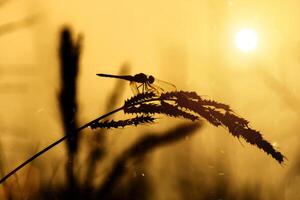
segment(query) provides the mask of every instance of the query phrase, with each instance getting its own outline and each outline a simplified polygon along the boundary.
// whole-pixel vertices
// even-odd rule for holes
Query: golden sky
[[[59,32],[64,25],[71,27],[75,37],[82,33],[83,41],[78,87],[79,121],[81,125],[105,111],[103,104],[107,98],[107,92],[113,90],[113,80],[96,77],[96,73],[116,74],[124,63],[130,64],[132,75],[141,72],[152,75],[176,85],[178,89],[196,91],[205,97],[212,98],[231,105],[237,113],[249,120],[254,128],[260,130],[267,139],[278,146],[288,159],[285,168],[279,165],[261,151],[227,134],[226,130],[212,127],[207,123],[204,130],[184,145],[190,148],[188,155],[196,167],[214,169],[218,162],[225,162],[233,186],[252,184],[258,184],[267,191],[280,189],[283,199],[294,199],[300,195],[296,189],[299,185],[299,171],[294,170],[300,152],[298,128],[299,101],[300,50],[299,1],[291,0],[284,1],[278,0],[225,0],[154,0],[150,1],[132,0],[91,1],[67,0],[62,1],[56,0],[45,1],[31,0],[12,0],[0,6],[0,25],[33,18],[32,23],[0,36],[0,86],[1,104],[0,125],[3,131],[0,135],[1,142],[4,150],[8,169],[27,157],[36,148],[40,148],[60,137],[62,131],[57,100],[59,85],[59,64],[58,60]],[[155,154],[153,168],[154,183],[159,182],[159,177],[167,165],[173,162],[169,157],[174,151],[180,154],[175,147]],[[255,33],[257,42],[253,50],[245,52],[236,47],[236,39],[238,32],[247,28]],[[53,160],[62,158],[56,154],[64,149],[62,145],[39,160],[50,168]],[[138,137],[138,133],[130,136],[118,135],[115,144],[126,145]],[[173,190],[166,182],[157,192],[158,197],[164,198],[168,193],[163,191]],[[172,173],[179,173],[177,164],[165,178],[172,181]],[[196,163],[201,151],[211,159],[201,158],[201,163]],[[128,86],[124,98],[131,96]],[[155,129],[166,128],[157,123]],[[167,124],[177,123],[170,120]],[[175,161],[180,163],[180,156]]]

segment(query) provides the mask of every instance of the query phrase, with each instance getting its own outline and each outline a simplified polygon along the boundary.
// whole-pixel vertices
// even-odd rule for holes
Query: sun
[[[256,49],[258,40],[257,34],[254,30],[250,29],[241,29],[236,35],[235,39],[235,43],[238,49],[239,48],[241,51],[246,52],[250,52]]]

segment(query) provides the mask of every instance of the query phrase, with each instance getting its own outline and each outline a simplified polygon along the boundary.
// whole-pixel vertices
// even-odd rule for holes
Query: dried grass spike
[[[185,108],[196,113],[202,117],[215,126],[220,126],[221,124],[221,122],[212,114],[214,110],[210,108],[207,108],[203,106],[197,102],[193,101],[189,101],[181,98],[182,99],[178,99],[176,103],[177,103],[179,107]],[[216,110],[215,112],[217,112]]]
[[[244,127],[248,127],[249,121],[232,113],[228,112],[225,113],[225,118],[228,118],[228,120],[232,120],[231,121],[236,123]]]
[[[156,94],[152,92],[146,92],[148,93],[143,93],[137,94],[137,95],[130,98],[131,99],[126,100],[124,104],[126,106],[124,107],[129,106],[130,106],[134,104],[141,103],[146,100],[149,99],[150,99],[156,96]]]
[[[161,99],[164,100],[177,98],[179,91],[174,91],[170,92],[162,93],[160,96]]]
[[[232,111],[229,105],[222,103],[217,102],[213,100],[209,100],[201,98],[196,92],[190,92],[180,91],[179,94],[178,98],[188,98],[188,100],[191,100],[196,101],[202,104],[202,105],[211,106],[215,108],[218,108],[223,109],[227,111]]]
[[[229,111],[233,111],[232,110],[229,105],[217,102],[213,100],[208,100],[205,99],[201,100],[201,103],[204,105],[209,106],[213,106],[214,108],[223,109],[229,112]]]
[[[192,100],[196,101],[201,99],[201,97],[194,92],[178,91],[172,91],[174,92],[169,92],[161,94],[161,96],[160,96],[162,100],[173,99],[179,99]]]
[[[164,101],[161,102],[161,107],[162,113],[173,117],[181,117],[192,120],[193,121],[197,120],[198,118],[199,120],[199,117],[192,114],[184,111],[182,110],[177,106],[172,105]]]
[[[202,98],[195,92],[180,91],[178,93],[179,97],[183,97],[187,98],[191,100],[202,100]]]
[[[256,146],[265,152],[270,155],[281,164],[284,160],[285,158],[283,154],[282,154],[278,151],[267,141],[262,137],[261,133],[257,131],[250,128],[240,128],[235,130],[239,132],[238,135],[240,135],[249,143]]]
[[[235,119],[238,118],[237,116],[233,117],[231,117],[235,115],[230,116],[219,112],[213,111],[212,111],[214,116],[226,127],[227,127],[229,132],[234,136],[239,138],[241,137],[249,144],[257,146],[257,147],[273,157],[276,160],[281,164],[284,160],[284,156],[278,151],[267,141],[263,138],[261,133],[258,131],[252,129],[247,126],[244,126],[236,121]]]
[[[160,105],[151,103],[141,103],[141,104],[133,106],[126,107],[124,108],[124,112],[125,114],[129,113],[134,114],[150,114],[161,113],[161,110]]]
[[[153,123],[155,119],[151,116],[138,116],[130,119],[114,121],[115,120],[101,122],[97,122],[91,125],[90,127],[91,129],[102,128],[108,128],[106,129],[115,128],[123,128],[126,126],[134,125],[136,126],[142,124],[149,123]]]

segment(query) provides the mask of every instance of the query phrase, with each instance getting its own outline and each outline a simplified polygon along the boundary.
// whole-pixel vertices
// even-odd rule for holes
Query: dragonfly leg
[[[137,90],[140,91],[140,89],[139,88],[143,86],[143,83],[141,84],[138,86],[137,85]],[[142,87],[142,92],[143,94],[143,90],[144,90]]]
[[[145,85],[145,92],[148,92],[149,90],[147,85],[149,85],[147,83],[143,84]]]
[[[149,89],[147,85],[149,84],[146,83],[141,84],[143,85],[143,89],[142,92],[144,93],[149,92]]]
[[[148,86],[155,92],[159,92],[157,93],[162,92],[163,94],[164,90],[164,89],[156,85],[151,85],[153,84],[148,83]]]
[[[142,85],[143,87],[143,84],[140,84],[137,88],[139,89]]]

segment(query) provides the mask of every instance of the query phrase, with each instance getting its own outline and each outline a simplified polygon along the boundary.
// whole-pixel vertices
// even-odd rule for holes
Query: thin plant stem
[[[85,124],[74,131],[67,134],[63,137],[56,141],[51,144],[34,155],[25,161],[13,170],[6,175],[0,180],[0,184],[1,184],[5,181],[11,176],[18,171],[31,162],[40,156],[48,151],[55,146],[59,144],[70,137],[93,124],[94,123],[113,114],[122,110],[123,110],[124,106],[121,107],[110,112],[95,119]]]
[[[96,122],[105,118],[111,115],[124,109],[125,107],[125,105],[121,107],[114,110],[95,119],[83,125],[74,131],[67,134],[65,134],[65,136],[54,142],[31,157],[25,161],[13,170],[6,175],[1,179],[0,180],[0,184],[1,184],[5,181],[11,176],[18,171],[31,162],[54,147],[70,137],[84,129],[90,126]],[[156,98],[153,98],[145,100],[142,103],[143,103],[162,100],[161,99],[160,97]],[[140,104],[141,102],[138,102],[134,104],[130,106],[132,106]],[[172,102],[172,98],[167,100],[171,100]]]

